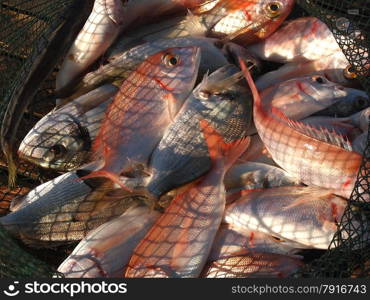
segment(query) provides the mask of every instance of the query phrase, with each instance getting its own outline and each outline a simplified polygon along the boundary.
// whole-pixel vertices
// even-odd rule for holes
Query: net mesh
[[[54,1],[42,0],[26,1],[16,0],[2,1],[0,3],[0,24],[8,24],[0,33],[0,120],[6,121],[9,104],[19,88],[23,84],[38,58],[53,40],[54,34],[68,19],[68,13],[75,9],[74,4],[79,1],[67,0],[58,0]],[[358,174],[358,179],[347,208],[339,225],[339,229],[328,250],[322,255],[314,255],[312,261],[304,266],[294,277],[370,277],[370,244],[369,229],[370,209],[368,199],[369,181],[370,147],[369,137],[362,166]],[[370,96],[369,60],[367,54],[369,50],[369,33],[370,11],[366,4],[366,0],[357,1],[347,0],[340,1],[330,0],[299,0],[298,4],[306,11],[297,14],[316,16],[326,23],[332,31],[340,47],[355,70],[364,89]],[[56,273],[56,267],[68,254],[73,249],[73,245],[56,248],[51,250],[36,251],[11,238],[0,225],[0,277],[49,277]],[[0,153],[0,216],[8,213],[11,200],[15,197],[25,194],[42,183],[56,177],[57,173],[43,169],[22,161],[17,161],[18,184],[13,188],[7,187],[8,170],[5,157]],[[35,87],[32,104],[27,107],[16,135],[15,147],[38,120],[54,107],[55,72],[57,71],[57,61],[48,65],[49,69],[39,86]]]

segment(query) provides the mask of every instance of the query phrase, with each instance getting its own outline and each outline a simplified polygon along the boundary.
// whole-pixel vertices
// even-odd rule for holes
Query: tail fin
[[[254,105],[259,109],[261,109],[262,105],[261,97],[260,96],[256,86],[252,77],[250,73],[248,68],[246,66],[244,61],[240,58],[239,59],[239,63],[246,79],[252,92],[252,93],[254,100]]]
[[[118,185],[123,189],[129,192],[130,193],[134,192],[133,191],[124,185],[120,180],[119,176],[111,172],[104,170],[97,170],[99,171],[94,171],[88,175],[85,176],[78,179],[79,180],[84,180],[99,177],[107,178]]]
[[[205,120],[200,120],[200,127],[202,131],[205,138],[207,144],[210,157],[213,163],[219,160],[224,160],[225,166],[225,171],[239,158],[242,153],[246,150],[250,143],[250,138],[248,137],[242,138],[228,144],[226,144],[222,136]]]

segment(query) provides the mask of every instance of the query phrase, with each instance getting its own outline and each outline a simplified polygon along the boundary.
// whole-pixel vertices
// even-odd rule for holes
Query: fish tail
[[[245,64],[245,63],[242,58],[239,57],[239,63],[246,79],[250,88],[251,89],[254,100],[254,106],[255,104],[256,108],[261,109],[262,107],[262,103],[261,98],[253,79],[249,71],[249,70]]]
[[[245,152],[250,143],[250,137],[245,137],[237,140],[233,142],[226,144],[222,136],[205,120],[200,120],[200,126],[204,136],[207,144],[210,157],[213,163],[223,159],[227,169],[239,158],[241,154]]]
[[[84,180],[99,177],[107,178],[118,185],[123,189],[131,193],[133,192],[130,188],[126,187],[120,180],[119,176],[111,172],[104,170],[97,170],[99,171],[94,171],[88,175],[82,177],[76,180]]]

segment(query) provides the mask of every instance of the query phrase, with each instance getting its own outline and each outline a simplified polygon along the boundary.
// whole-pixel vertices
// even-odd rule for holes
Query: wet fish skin
[[[20,157],[45,168],[49,168],[56,169],[60,171],[69,171],[75,169],[85,163],[91,150],[91,146],[99,130],[107,108],[114,96],[118,92],[118,88],[112,85],[104,85],[76,99],[59,109],[55,109],[41,119],[36,124],[23,140],[18,150],[18,154]]]
[[[331,106],[333,110],[340,112],[342,107],[355,107],[359,106],[359,102],[363,102],[362,98],[369,99],[364,91],[344,87],[338,84],[331,82],[324,77],[315,74],[314,76],[300,77],[283,82],[261,91],[261,97],[264,108],[268,110],[271,106],[280,109],[289,119],[296,120],[300,120],[324,110]],[[338,110],[333,106],[337,104]]]
[[[208,261],[214,261],[231,256],[235,253],[248,250],[254,252],[272,253],[292,256],[302,248],[302,245],[297,243],[276,238],[270,235],[260,232],[225,224],[221,224],[213,243],[211,252],[208,258]]]
[[[147,165],[150,155],[162,137],[166,128],[170,125],[194,86],[200,59],[200,51],[198,47],[170,48],[159,52],[145,60],[128,78],[122,85],[119,92],[114,99],[107,111],[106,116],[94,144],[94,155],[98,157],[103,156],[104,166],[95,172],[90,173],[86,178],[101,177],[106,177],[120,184],[118,176],[138,164]]]
[[[205,138],[212,163],[212,167],[210,171],[202,180],[190,187],[183,193],[175,197],[166,210],[135,250],[125,274],[126,277],[172,277],[191,278],[198,277],[208,257],[214,237],[220,224],[225,206],[225,189],[223,183],[224,174],[246,148],[249,142],[248,138],[238,140],[226,145],[224,138],[214,130],[211,124],[202,119],[200,126]]]
[[[353,89],[346,88],[345,90],[348,91],[349,96],[339,100],[325,109],[324,109],[313,114],[312,116],[331,116],[341,118],[348,117],[360,111],[365,109],[370,106],[370,99],[364,91]]]
[[[132,1],[122,0],[96,0],[92,11],[88,19],[68,53],[57,75],[56,82],[56,87],[57,91],[62,92],[69,89],[75,80],[94,62],[108,49],[120,33],[135,23],[136,25],[146,23],[152,18],[156,16],[160,16],[170,12],[185,10],[187,6],[190,8],[199,6],[203,1],[152,0],[138,0]]]
[[[151,42],[142,44],[122,52],[121,51],[111,57],[108,61],[109,62],[98,69],[85,75],[78,86],[75,95],[87,92],[107,82],[113,83],[118,86],[121,86],[123,81],[144,61],[160,51],[163,51],[169,48],[184,47],[189,47],[193,46],[200,47],[201,51],[201,56],[199,68],[199,73],[202,77],[208,70],[213,71],[229,63],[220,49],[219,40],[195,37],[193,38],[187,38],[165,39],[158,40]]]
[[[234,192],[237,190],[269,188],[283,186],[293,186],[299,184],[299,180],[290,176],[287,172],[280,168],[275,166],[269,165],[263,163],[253,162],[245,162],[245,163],[233,165],[227,173],[226,173],[224,181],[225,186],[228,192]]]
[[[253,133],[257,131],[256,130],[253,125],[250,129],[250,131],[253,130],[252,135],[250,135],[251,141],[250,147],[240,156],[237,162],[237,164],[241,164],[251,162],[261,163],[274,166],[277,166],[257,133]]]
[[[351,145],[341,136],[325,131],[319,131],[297,121],[293,121],[278,109],[267,109],[263,107],[260,97],[252,79],[245,66],[243,68],[247,79],[253,93],[254,103],[254,120],[258,133],[272,156],[275,162],[293,176],[297,178],[307,185],[318,186],[334,190],[337,194],[349,199],[356,181],[358,171],[362,161],[362,156],[351,150]]]
[[[340,220],[347,205],[346,200],[331,193],[334,191],[313,187],[286,187],[273,188],[256,190],[247,190],[243,193],[239,193],[240,198],[227,206],[224,217],[224,222],[232,225],[262,232],[287,240],[293,241],[307,246],[308,247],[320,249],[327,249],[333,237],[337,230],[337,224]]]
[[[302,17],[289,22],[274,33],[269,37],[259,43],[250,46],[248,49],[251,53],[262,59],[281,63],[294,62],[303,62],[309,60],[313,60],[320,59],[324,56],[328,56],[341,50],[340,49],[332,33],[326,25],[317,18],[313,17]]]
[[[211,163],[204,138],[200,131],[199,120],[207,120],[225,138],[226,142],[231,142],[246,135],[251,119],[251,103],[248,99],[249,95],[247,90],[234,82],[225,86],[216,86],[240,70],[232,65],[228,65],[221,68],[207,77],[196,88],[172,123],[168,128],[158,146],[152,154],[150,165],[152,173],[146,189],[155,199],[177,187],[193,181],[206,173],[211,167]]]
[[[276,30],[289,14],[294,4],[293,0],[284,0],[277,2],[266,0],[258,1],[219,1],[215,7],[206,14],[204,14],[201,23],[206,24],[210,36],[220,37],[230,41],[233,40],[244,45],[251,44],[268,37]],[[275,7],[271,8],[275,3]]]
[[[299,77],[318,75],[326,77],[330,81],[337,83],[346,87],[358,87],[359,83],[348,70],[350,64],[341,50],[330,55],[312,61],[296,62],[287,63],[276,70],[267,73],[258,78],[256,85],[259,90],[265,89],[273,85],[292,79]]]
[[[65,278],[99,278],[103,277],[108,278],[117,277],[121,277],[124,269],[128,263],[134,249],[157,219],[160,213],[144,206],[133,206],[120,216],[106,223],[91,231],[78,245],[73,251],[59,267],[58,271],[64,274]]]
[[[254,252],[251,251],[240,254],[236,253],[235,256],[226,257],[215,261],[209,262],[203,271],[201,277],[206,278],[285,278],[299,270],[299,268],[304,265],[300,259],[284,255],[272,253]]]
[[[0,222],[7,230],[10,233],[32,247],[55,247],[59,245],[81,240],[88,232],[113,218],[122,214],[123,212],[137,201],[135,198],[122,192],[121,188],[112,188],[110,182],[107,183],[107,188],[106,193],[94,198],[90,197],[93,193],[95,187],[86,181],[80,180],[80,169],[62,175],[36,188],[19,201],[17,209],[13,212],[1,218]],[[84,167],[83,171],[87,172],[97,167],[97,163],[93,163]]]
[[[65,58],[60,70],[57,75],[56,82],[56,89],[60,90],[64,88],[82,72],[86,69],[100,56],[101,56],[118,35],[123,26],[125,10],[124,9],[124,3],[119,0],[96,0],[92,11],[88,19]]]

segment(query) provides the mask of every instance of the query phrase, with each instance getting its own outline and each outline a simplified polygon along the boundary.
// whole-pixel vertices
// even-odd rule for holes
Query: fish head
[[[270,35],[275,31],[290,13],[294,4],[294,0],[258,0],[260,1],[252,0],[234,0],[232,1],[220,1],[218,5],[219,9],[223,8],[225,16],[218,21],[213,27],[211,32],[216,35],[227,35],[227,40],[236,40],[245,44],[250,44],[259,40],[267,38]]]
[[[150,76],[161,85],[160,86],[173,95],[175,99],[181,102],[187,98],[194,86],[198,74],[201,52],[199,47],[193,46],[189,46],[187,47],[182,47],[170,48],[160,52],[148,59],[148,64],[152,66],[152,70],[148,76]]]
[[[18,150],[18,155],[22,158],[45,168],[50,168],[65,171],[73,169],[79,166],[85,161],[88,151],[90,151],[91,143],[89,133],[72,114],[62,113],[55,114],[51,112],[39,121],[23,140]]]
[[[313,75],[294,79],[287,81],[280,86],[281,87],[279,93],[285,94],[294,94],[296,98],[300,97],[302,99],[313,98],[317,101],[321,101],[324,99],[332,99],[336,98],[345,97],[347,93],[344,88],[340,85],[332,82],[328,80],[325,76],[319,75]]]

